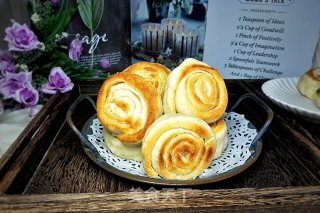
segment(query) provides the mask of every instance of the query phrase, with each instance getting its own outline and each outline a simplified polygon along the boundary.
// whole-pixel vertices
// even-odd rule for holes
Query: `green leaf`
[[[91,31],[94,31],[99,25],[103,14],[104,8],[104,0],[77,0],[78,5],[78,9],[83,22]]]
[[[69,1],[62,0],[59,2],[59,6],[60,5],[58,10],[57,13],[58,15],[62,13],[62,12],[68,8],[68,5]]]
[[[49,41],[55,39],[55,35],[61,33],[67,27],[70,22],[72,17],[76,10],[75,8],[71,8],[63,11],[52,18],[50,25],[51,26],[53,27],[52,31],[47,35],[45,35],[46,41]]]

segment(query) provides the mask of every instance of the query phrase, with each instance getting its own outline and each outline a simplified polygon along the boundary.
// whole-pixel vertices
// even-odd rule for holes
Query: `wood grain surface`
[[[320,124],[311,123],[273,104],[261,91],[261,86],[264,81],[250,80],[226,80],[229,96],[229,103],[228,108],[243,94],[252,93],[266,102],[274,112],[274,118],[269,128],[262,138],[263,146],[261,155],[253,165],[243,172],[229,179],[210,184],[188,187],[174,187],[158,186],[136,182],[119,177],[108,172],[96,165],[85,153],[78,138],[65,121],[65,114],[71,104],[79,94],[88,94],[95,98],[102,82],[98,81],[79,82],[79,89],[68,96],[62,96],[51,101],[30,130],[21,135],[19,141],[0,161],[0,189],[3,194],[0,198],[0,212],[16,210],[39,211],[93,211],[100,210],[106,212],[116,210],[135,212],[141,209],[151,211],[155,204],[160,212],[181,210],[185,212],[202,211],[243,210],[251,212],[262,212],[269,211],[282,212],[286,210],[292,212],[300,212],[304,210],[311,212],[320,208]],[[90,104],[84,103],[75,110],[73,119],[80,129],[87,120],[95,111]],[[264,119],[263,112],[253,103],[247,102],[238,110],[247,114],[257,127]],[[48,121],[42,127],[38,134],[32,137],[41,121]],[[152,196],[156,196],[157,200],[150,200]],[[45,117],[46,112],[51,120]]]
[[[11,184],[18,187],[22,185],[24,186],[33,175],[33,173],[37,167],[47,149],[52,141],[45,139],[54,137],[64,119],[66,111],[57,109],[63,108],[63,106],[70,103],[70,94],[61,95],[55,94],[48,102],[38,114],[19,136],[13,144],[0,160],[0,194],[10,190],[9,188]],[[20,183],[15,185],[14,181]]]
[[[255,189],[251,188],[242,189],[206,190],[196,190],[192,189],[176,190],[169,189],[159,191],[155,190],[151,191],[107,193],[90,193],[68,194],[24,195],[26,196],[9,195],[0,197],[0,208],[3,213],[7,211],[14,212],[65,212],[69,211],[76,212],[90,212],[94,211],[105,212],[114,212],[118,211],[125,212],[198,212],[219,212],[223,211],[252,212],[306,212],[318,212],[320,204],[320,186],[312,187],[278,188]]]

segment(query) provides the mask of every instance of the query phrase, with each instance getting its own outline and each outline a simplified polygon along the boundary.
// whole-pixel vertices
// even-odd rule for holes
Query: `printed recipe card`
[[[208,8],[205,45],[204,52],[204,61],[214,67],[218,68],[224,78],[229,79],[258,79],[288,77],[295,77],[299,76],[311,68],[312,57],[319,37],[320,29],[320,0],[209,0]]]

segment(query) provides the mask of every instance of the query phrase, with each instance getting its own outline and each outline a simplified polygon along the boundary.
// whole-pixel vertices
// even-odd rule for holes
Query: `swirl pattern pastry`
[[[181,114],[165,114],[156,120],[147,131],[142,142],[142,151],[144,168],[148,176],[155,178],[159,176],[166,179],[176,179],[183,180],[192,179],[196,177],[205,169],[209,166],[215,154],[216,140],[212,129],[206,122],[194,116]]]
[[[225,149],[226,149],[228,140],[227,127],[226,123],[223,118],[220,118],[219,120],[211,124],[210,125],[216,137],[216,151],[213,159],[216,159],[220,157]]]
[[[111,76],[105,80],[99,92],[97,100],[97,117],[105,128],[114,136],[124,143],[131,144],[139,144],[149,126],[154,122],[156,118],[162,114],[163,110],[160,96],[152,84],[140,76],[133,74],[121,72]]]
[[[115,137],[109,133],[105,128],[103,131],[103,135],[106,146],[108,147],[113,154],[119,157],[124,159],[133,160],[141,162],[142,160],[142,158],[141,145],[128,145],[120,141]]]
[[[199,61],[190,58],[186,60],[170,73],[168,77],[163,101],[165,113],[179,113],[193,115],[202,119],[208,123],[211,123],[217,120],[222,116],[226,109],[228,101],[228,95],[225,83],[219,72],[215,69]]]
[[[157,90],[161,96],[162,98],[163,96],[168,75],[170,72],[170,70],[164,66],[158,63],[154,63],[142,61],[134,64],[133,64],[124,70],[123,72],[127,72],[138,75],[142,77],[146,80],[150,82]]]
[[[308,71],[301,76],[298,82],[297,87],[301,94],[309,98],[310,99],[315,100],[316,96],[316,90],[320,88],[320,67],[317,67],[313,68]]]

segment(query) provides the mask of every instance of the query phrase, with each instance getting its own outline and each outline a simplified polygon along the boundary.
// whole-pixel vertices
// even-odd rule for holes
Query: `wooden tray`
[[[102,81],[96,81],[78,82],[78,89],[74,89],[72,93],[55,95],[50,100],[4,155],[0,160],[0,211],[49,211],[95,211],[100,210],[104,212],[113,211],[126,211],[130,212],[145,211],[152,211],[156,206],[158,212],[182,211],[189,212],[194,211],[233,210],[242,210],[256,212],[269,210],[281,212],[285,210],[290,212],[305,211],[314,212],[320,208],[320,125],[311,123],[290,113],[273,104],[260,90],[263,81],[247,80],[227,80],[230,107],[241,95],[252,92],[269,104],[275,113],[274,119],[262,139],[263,147],[260,157],[252,166],[243,172],[231,178],[215,183],[189,187],[167,187],[137,182],[116,176],[99,167],[84,153],[79,139],[65,121],[66,113],[71,103],[80,95],[88,95],[95,99]],[[91,106],[84,104],[74,113],[76,124],[79,128],[95,113]],[[253,107],[251,102],[238,110],[247,113],[250,121],[260,123],[266,119],[261,117],[262,113],[258,108]]]

